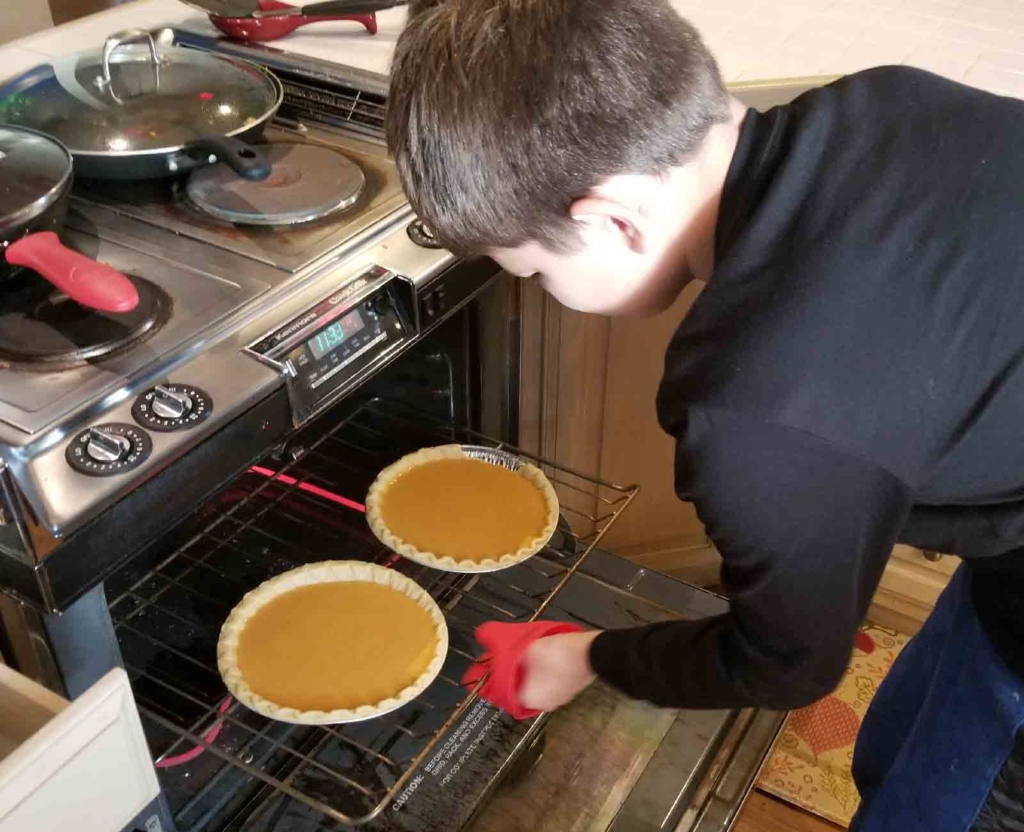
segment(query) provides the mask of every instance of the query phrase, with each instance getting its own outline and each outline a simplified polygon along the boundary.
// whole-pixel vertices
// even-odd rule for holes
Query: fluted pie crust
[[[461,445],[446,445],[419,450],[400,459],[380,473],[370,488],[366,500],[366,519],[373,533],[382,543],[398,554],[410,560],[444,571],[465,573],[488,572],[509,568],[528,559],[545,547],[554,533],[559,519],[559,505],[557,496],[550,482],[539,468],[502,452],[492,452],[514,461],[517,467],[513,470],[499,464],[514,475],[522,477],[535,487],[543,500],[544,508],[543,526],[539,533],[524,532],[522,544],[517,548],[497,556],[461,559],[420,549],[410,541],[402,539],[387,526],[382,508],[388,490],[397,479],[415,468],[443,460],[472,459],[487,463],[488,449],[469,449],[480,453],[467,453]],[[466,523],[479,519],[466,510]],[[502,511],[501,504],[495,504],[492,509],[496,514]]]
[[[300,724],[328,724],[359,721],[379,716],[397,709],[415,698],[427,688],[440,672],[448,652],[448,632],[444,616],[431,596],[411,579],[393,570],[378,565],[355,561],[328,561],[300,567],[272,578],[248,593],[232,611],[222,627],[218,645],[218,668],[231,694],[250,709],[273,719]],[[427,613],[434,628],[435,645],[433,657],[426,668],[412,684],[379,701],[367,703],[358,707],[327,710],[303,710],[266,699],[251,689],[239,664],[239,642],[248,622],[269,603],[296,589],[315,585],[338,582],[370,583],[388,588],[412,600]],[[351,671],[356,674],[367,672],[366,668],[352,667]],[[338,636],[359,638],[359,632],[352,632]],[[332,661],[330,656],[324,656],[324,662]]]

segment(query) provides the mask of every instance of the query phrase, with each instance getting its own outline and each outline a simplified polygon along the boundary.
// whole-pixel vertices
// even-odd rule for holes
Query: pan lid
[[[292,225],[319,220],[350,207],[357,202],[365,186],[365,175],[357,164],[334,149],[308,144],[277,142],[267,148],[263,158],[272,166],[272,174],[264,180],[248,180],[238,176],[224,163],[201,168],[190,175],[187,187],[188,198],[202,211],[224,221],[241,224],[266,226]]]
[[[55,136],[75,154],[127,155],[171,152],[197,137],[237,135],[272,117],[283,96],[280,83],[262,68],[244,61],[184,47],[157,45],[149,31],[132,30],[109,37],[103,48],[59,58],[22,76],[7,86],[8,94],[0,102],[0,121],[34,128]]]
[[[28,222],[54,204],[63,194],[72,176],[72,163],[70,154],[60,143],[45,135],[31,130],[0,124],[0,232]]]

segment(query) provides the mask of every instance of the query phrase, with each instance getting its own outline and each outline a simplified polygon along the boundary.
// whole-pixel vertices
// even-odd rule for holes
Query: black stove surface
[[[43,278],[27,269],[4,282],[0,298],[0,361],[16,369],[55,371],[74,368],[95,360],[113,356],[155,334],[171,315],[172,302],[163,289],[140,277],[129,275],[139,294],[139,304],[128,313],[111,313],[87,308],[68,298]]]

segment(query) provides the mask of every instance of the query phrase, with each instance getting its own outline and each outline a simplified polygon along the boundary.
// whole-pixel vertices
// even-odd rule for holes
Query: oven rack
[[[161,781],[179,832],[239,828],[243,818],[280,810],[292,799],[292,808],[321,815],[325,828],[358,827],[377,819],[391,804],[446,732],[477,698],[458,682],[478,653],[472,630],[485,620],[528,622],[547,612],[559,615],[552,602],[634,498],[639,488],[613,485],[561,467],[451,423],[438,422],[398,402],[375,398],[356,403],[330,430],[302,430],[285,449],[230,484],[171,533],[106,582],[111,614],[152,752],[161,775]],[[241,596],[263,580],[303,563],[350,557],[391,566],[412,577],[435,598],[446,615],[450,638],[449,657],[437,680],[418,699],[393,713],[368,722],[331,726],[298,726],[269,720],[228,699],[216,665],[216,643],[220,625]],[[379,470],[415,448],[452,442],[505,448],[541,465],[558,492],[564,516],[550,544],[531,560],[499,573],[454,576],[399,559],[372,538],[358,503]]]

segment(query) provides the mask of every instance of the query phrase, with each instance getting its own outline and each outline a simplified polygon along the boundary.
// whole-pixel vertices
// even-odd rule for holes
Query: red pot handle
[[[54,232],[41,232],[28,235],[13,243],[5,250],[8,264],[24,266],[36,271],[73,300],[84,306],[107,312],[124,313],[134,310],[139,301],[137,289],[129,278],[111,267],[65,247]]]

